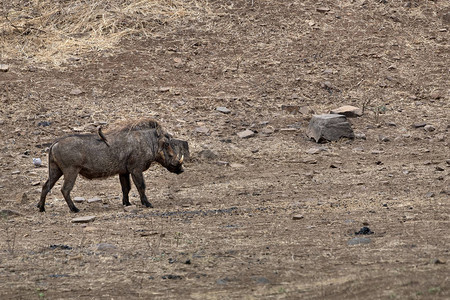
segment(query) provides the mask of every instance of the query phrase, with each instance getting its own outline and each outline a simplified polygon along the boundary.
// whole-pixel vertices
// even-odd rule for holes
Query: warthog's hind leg
[[[74,186],[79,170],[77,169],[68,169],[64,175],[64,183],[62,187],[61,191],[71,211],[76,213],[80,211],[79,210],[74,204],[70,196],[70,193]]]
[[[40,212],[44,212],[45,210],[45,203],[46,197],[60,177],[64,174],[63,173],[57,165],[53,163],[50,163],[49,168],[49,177],[42,188],[40,200],[37,206],[39,208]]]
[[[145,194],[145,188],[146,188],[144,179],[143,174],[142,172],[138,173],[133,173],[132,176],[133,181],[139,193],[141,201],[141,203],[147,207],[153,207],[151,203],[148,200]]]
[[[122,189],[123,197],[123,205],[126,206],[130,206],[131,204],[129,201],[129,192],[131,188],[130,178],[130,174],[128,173],[124,174],[119,174],[119,177]]]

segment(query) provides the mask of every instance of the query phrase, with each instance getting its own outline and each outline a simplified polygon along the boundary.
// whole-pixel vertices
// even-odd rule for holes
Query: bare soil
[[[229,1],[189,2],[205,8],[197,14],[156,24],[152,35],[129,36],[112,49],[68,54],[66,62],[57,66],[18,56],[3,58],[0,63],[9,65],[9,72],[0,72],[0,167],[0,200],[2,212],[0,227],[0,299],[242,299],[450,299],[449,171],[450,85],[449,1],[253,1]],[[45,214],[36,209],[41,187],[47,178],[47,148],[57,137],[75,132],[94,132],[95,127],[152,116],[176,137],[189,141],[192,156],[181,175],[172,174],[156,164],[146,172],[147,194],[155,209],[142,208],[135,187],[131,192],[132,207],[122,207],[119,178],[91,181],[79,177],[71,197],[98,198],[102,201],[77,203],[80,213],[71,214],[60,192],[61,179],[48,197]],[[354,131],[367,137],[316,145],[304,134],[312,113],[320,114],[343,105],[365,106],[364,116],[351,119]],[[85,224],[72,223],[73,217],[95,216],[95,221]],[[254,130],[256,136],[243,140],[235,134],[246,129]],[[375,233],[368,235],[355,235],[364,225]],[[43,167],[34,167],[32,158],[42,158]],[[222,105],[232,111],[227,115],[215,110]],[[283,109],[294,105],[294,111]]]

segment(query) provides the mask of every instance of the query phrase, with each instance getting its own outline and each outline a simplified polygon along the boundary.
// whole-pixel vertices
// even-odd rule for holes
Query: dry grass
[[[51,63],[58,66],[65,62],[68,57],[75,56],[91,51],[101,51],[113,48],[125,37],[132,36],[142,36],[147,37],[153,33],[157,27],[163,26],[169,22],[174,22],[201,10],[204,4],[197,1],[167,0],[109,0],[105,1],[93,0],[60,1],[48,0],[14,0],[10,2],[2,2],[0,21],[0,60],[19,59],[26,61],[45,63]]]

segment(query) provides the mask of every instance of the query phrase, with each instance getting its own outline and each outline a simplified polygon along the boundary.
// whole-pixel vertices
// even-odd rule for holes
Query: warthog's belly
[[[93,179],[104,178],[112,176],[118,174],[118,172],[108,172],[95,170],[83,169],[81,170],[80,170],[79,174],[88,179]]]

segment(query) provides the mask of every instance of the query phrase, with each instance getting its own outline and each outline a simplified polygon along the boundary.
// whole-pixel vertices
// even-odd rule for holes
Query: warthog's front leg
[[[56,164],[52,163],[50,163],[49,168],[49,177],[47,181],[45,183],[42,189],[40,200],[37,206],[41,212],[45,212],[45,202],[47,194],[48,194],[58,180],[63,174],[63,173]]]
[[[122,189],[123,197],[123,205],[126,206],[130,206],[131,204],[129,201],[129,192],[131,188],[130,178],[130,174],[128,173],[124,174],[119,174],[119,177]]]
[[[79,210],[74,204],[70,196],[70,193],[74,186],[79,170],[77,169],[68,169],[64,174],[64,182],[61,191],[71,211],[76,213],[80,211]]]
[[[144,180],[143,173],[142,172],[138,173],[131,173],[133,181],[139,193],[141,201],[141,203],[147,207],[153,207],[151,203],[148,200],[145,194],[145,188],[146,188]]]

